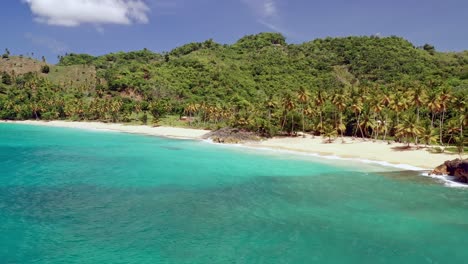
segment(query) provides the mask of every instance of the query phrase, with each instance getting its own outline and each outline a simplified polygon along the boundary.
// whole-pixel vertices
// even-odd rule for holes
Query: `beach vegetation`
[[[0,119],[61,119],[152,124],[170,123],[178,126],[215,129],[225,127],[232,127],[255,132],[262,136],[295,135],[300,131],[302,135],[321,136],[328,138],[351,136],[368,140],[403,141],[407,143],[432,145],[437,143],[442,146],[465,144],[468,133],[468,105],[468,52],[439,52],[430,44],[419,48],[401,37],[347,37],[318,39],[300,44],[288,44],[285,37],[276,33],[263,33],[244,37],[231,45],[223,45],[210,40],[184,45],[167,52],[155,53],[147,49],[129,52],[119,52],[98,56],[71,53],[60,56],[57,65],[47,65],[49,74],[44,74],[41,62],[9,55],[9,60],[0,60],[0,67],[2,87],[0,94]]]

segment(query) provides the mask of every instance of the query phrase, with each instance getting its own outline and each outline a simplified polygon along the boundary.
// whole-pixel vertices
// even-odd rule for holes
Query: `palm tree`
[[[442,110],[442,114],[440,117],[440,139],[440,144],[443,145],[443,135],[445,116],[447,106],[451,98],[451,93],[448,87],[443,87],[439,95],[439,99],[441,106]]]
[[[348,98],[346,91],[344,89],[343,93],[336,92],[334,96],[333,97],[332,102],[335,106],[337,109],[339,113],[339,120],[338,131],[339,129],[341,135],[342,141],[344,140],[344,136],[343,134],[346,129],[346,127],[343,123],[343,113],[346,108],[347,104]]]
[[[268,111],[268,120],[270,124],[271,122],[272,112],[277,106],[277,102],[274,100],[272,96],[271,95],[265,103],[265,105]]]
[[[439,99],[439,93],[435,91],[434,91],[430,93],[428,97],[427,106],[431,112],[431,128],[434,128],[434,119],[436,114],[440,112],[442,107],[441,106]]]
[[[198,108],[197,104],[193,103],[188,104],[185,108],[184,111],[184,112],[189,115],[189,124],[191,127],[192,123],[192,117],[197,110],[198,112]]]
[[[410,93],[410,102],[416,107],[417,115],[417,120],[416,120],[419,124],[420,118],[420,108],[426,101],[426,95],[425,91],[421,85],[417,84],[416,85]],[[418,137],[415,138],[416,144],[417,145],[418,143]]]
[[[286,121],[287,114],[292,111],[293,111],[296,106],[294,101],[291,95],[289,94],[287,94],[284,98],[283,100],[284,116],[282,127],[282,130],[284,130],[284,126]],[[294,115],[291,115],[291,121],[292,125],[291,130],[291,134],[294,130]]]
[[[410,100],[414,107],[415,105],[417,112],[417,120],[419,123],[420,117],[420,107],[425,104],[426,100],[426,94],[425,90],[422,85],[416,84],[416,85],[412,90],[410,93]]]
[[[431,145],[436,142],[437,142],[438,138],[438,135],[436,131],[432,128],[430,127],[426,127],[428,128],[423,129],[423,133],[421,136],[422,139],[425,144],[426,148],[429,145]]]
[[[306,137],[305,132],[305,109],[307,104],[310,97],[310,95],[308,91],[303,87],[301,87],[297,95],[297,98],[300,103],[301,103],[302,107],[302,119],[303,131],[303,135],[304,139]]]
[[[452,109],[456,111],[458,120],[459,122],[459,132],[460,132],[459,136],[462,141],[463,139],[463,131],[464,125],[468,123],[468,116],[467,112],[468,108],[468,104],[467,95],[464,93],[459,93],[454,96],[452,103]]]
[[[323,131],[323,107],[325,103],[327,98],[327,94],[320,88],[317,92],[315,96],[315,105],[318,107],[320,118],[319,132],[322,133]]]
[[[360,118],[363,107],[361,100],[356,96],[355,95],[352,99],[352,101],[350,107],[356,117],[356,125],[354,135],[356,138],[358,129],[361,131],[361,135],[364,136],[364,135],[360,126]]]
[[[400,92],[396,92],[391,98],[391,100],[390,109],[394,111],[396,113],[397,123],[396,125],[398,126],[400,122],[399,118],[401,113],[407,109],[407,102],[405,96]]]
[[[411,138],[415,138],[423,134],[424,128],[419,125],[417,121],[417,117],[413,115],[409,115],[409,116],[404,117],[403,121],[404,122],[396,126],[396,136],[399,137],[405,137],[408,145],[407,146],[409,147]]]
[[[333,138],[336,138],[337,134],[337,132],[335,128],[331,125],[328,124],[324,126],[323,131],[323,137],[326,138],[327,138],[327,143],[332,143],[333,141],[332,137]]]

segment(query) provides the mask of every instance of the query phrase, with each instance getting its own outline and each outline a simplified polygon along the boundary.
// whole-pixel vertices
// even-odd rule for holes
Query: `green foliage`
[[[440,144],[461,142],[468,137],[466,127],[468,88],[468,51],[456,53],[440,53],[429,45],[419,48],[399,37],[352,37],[319,39],[301,44],[287,44],[283,35],[275,33],[262,33],[244,37],[232,45],[220,45],[212,40],[184,45],[166,53],[158,54],[145,49],[140,51],[111,53],[100,57],[83,54],[68,54],[60,58],[59,65],[50,67],[50,72],[44,79],[35,73],[17,74],[4,86],[0,95],[4,97],[0,110],[0,117],[10,119],[36,118],[49,119],[98,120],[110,122],[123,122],[140,121],[146,124],[149,118],[155,123],[172,118],[171,123],[202,128],[231,126],[253,131],[265,136],[281,134],[294,134],[298,131],[326,136],[329,141],[338,135],[366,137],[375,139],[402,138],[408,142],[421,142],[432,144],[438,139]],[[173,120],[182,115],[187,116],[186,122]]]
[[[95,59],[95,57],[87,54],[79,54],[69,53],[71,54],[67,54],[64,56],[60,57],[59,63],[58,65],[62,66],[66,66],[82,64],[91,64]]]
[[[50,67],[47,65],[45,65],[41,67],[41,72],[45,74],[48,74],[50,71]]]
[[[12,84],[12,80],[11,75],[5,72],[2,73],[2,79],[1,77],[2,84],[9,85],[10,85]]]

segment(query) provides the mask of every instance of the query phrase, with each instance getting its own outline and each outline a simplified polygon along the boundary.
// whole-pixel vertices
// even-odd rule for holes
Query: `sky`
[[[38,58],[44,56],[51,62],[57,61],[57,56],[67,53],[86,53],[94,55],[100,55],[112,52],[139,50],[147,48],[156,52],[169,51],[186,43],[203,41],[210,39],[223,44],[231,44],[246,35],[264,32],[279,32],[286,36],[288,43],[300,43],[318,38],[357,35],[401,36],[418,46],[428,43],[435,46],[439,51],[457,51],[468,50],[468,0],[292,0],[40,0],[5,0],[0,3],[0,49],[8,48],[14,54],[33,55]]]

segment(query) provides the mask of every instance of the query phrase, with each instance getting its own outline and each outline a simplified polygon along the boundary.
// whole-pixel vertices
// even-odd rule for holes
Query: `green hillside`
[[[420,48],[399,37],[355,37],[319,39],[301,44],[288,44],[281,34],[264,33],[245,37],[231,45],[222,45],[209,40],[202,43],[191,43],[161,54],[146,50],[124,53],[113,53],[97,57],[84,54],[69,54],[61,58],[57,66],[51,66],[48,74],[40,73],[40,67],[29,67],[34,74],[21,72],[14,68],[17,76],[10,76],[13,65],[0,61],[3,83],[0,89],[0,119],[54,119],[95,120],[115,122],[158,122],[184,115],[192,117],[191,126],[214,128],[226,126],[239,127],[265,135],[290,134],[300,131],[332,136],[337,134],[379,138],[391,136],[403,140],[418,137],[420,141],[462,142],[466,138],[468,85],[468,51],[453,53],[440,53],[428,44]]]

